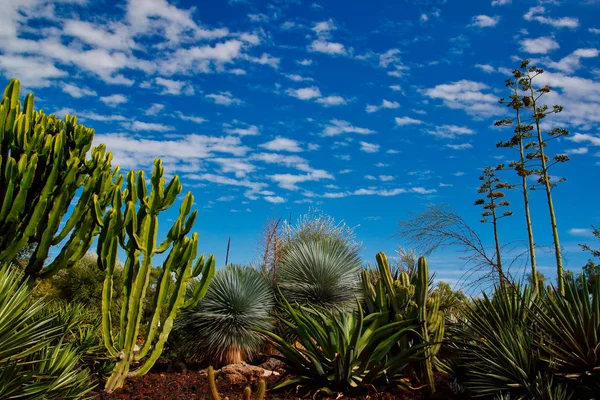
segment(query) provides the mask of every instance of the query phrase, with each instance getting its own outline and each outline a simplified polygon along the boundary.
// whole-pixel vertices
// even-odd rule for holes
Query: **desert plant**
[[[68,338],[68,327],[57,312],[48,312],[42,299],[30,302],[31,289],[21,279],[21,274],[4,266],[0,271],[0,346],[0,399],[72,399],[81,398],[94,388],[88,370],[80,367],[82,355],[77,343]]]
[[[180,309],[195,307],[204,296],[215,270],[215,261],[212,255],[205,263],[203,255],[195,262],[197,254],[198,234],[194,233],[191,238],[187,237],[197,216],[197,210],[190,213],[193,200],[192,194],[188,193],[181,204],[179,215],[162,243],[157,243],[159,213],[169,208],[175,201],[182,188],[176,175],[165,188],[164,171],[161,160],[157,158],[151,180],[151,191],[147,194],[147,185],[143,170],[136,175],[132,170],[127,176],[127,189],[115,191],[112,206],[103,219],[96,221],[103,227],[98,242],[99,267],[105,271],[102,305],[104,343],[109,353],[116,361],[113,373],[106,383],[105,390],[109,393],[122,386],[127,376],[139,376],[148,372],[160,355],[171,330],[176,316]],[[153,300],[153,310],[146,339],[141,349],[135,350],[142,319],[143,303],[149,284],[153,258],[157,254],[163,253],[170,249],[160,271]],[[113,327],[110,310],[113,297],[113,280],[119,245],[123,248],[127,256],[124,266],[123,300],[117,338],[113,338]],[[201,279],[192,296],[185,301],[187,286],[191,280],[200,275]],[[150,352],[150,355],[138,369],[130,372],[131,363],[145,358]],[[163,305],[168,310],[163,313]]]
[[[408,364],[418,359],[429,344],[422,343],[410,347],[391,355],[391,351],[405,336],[416,333],[419,325],[415,320],[395,322],[387,324],[381,315],[372,314],[365,317],[359,304],[356,312],[309,307],[302,307],[297,311],[284,298],[282,306],[288,317],[281,320],[295,333],[297,342],[292,344],[274,333],[264,330],[256,329],[267,337],[280,354],[275,357],[286,363],[286,373],[293,377],[275,385],[274,390],[294,386],[303,391],[314,391],[332,394],[336,392],[345,394],[367,390],[372,384],[395,385],[406,388],[410,386],[409,381],[404,373]]]
[[[222,365],[240,363],[257,354],[265,339],[250,328],[257,327],[268,330],[273,328],[272,318],[270,313],[274,305],[273,294],[270,283],[259,270],[249,267],[231,265],[217,272],[213,278],[203,301],[194,308],[183,311],[176,321],[175,328],[183,349],[192,357],[200,357],[215,365]]]
[[[340,241],[318,240],[291,242],[287,247],[280,261],[277,271],[277,283],[283,294],[292,304],[303,305],[313,305],[331,308],[343,308],[352,307],[355,303],[355,297],[359,295],[358,291],[361,263],[357,252]]]
[[[386,254],[381,252],[376,255],[378,267],[378,279],[373,280],[367,270],[362,271],[363,290],[368,311],[377,315],[382,315],[386,322],[409,321],[413,320],[419,322],[418,335],[406,335],[404,342],[399,345],[400,350],[419,344],[430,344],[424,350],[424,357],[417,363],[418,367],[417,374],[423,384],[427,385],[427,390],[435,393],[435,384],[433,376],[434,363],[436,363],[436,357],[440,349],[445,330],[445,317],[443,311],[440,311],[440,292],[436,291],[430,297],[429,288],[432,282],[430,278],[427,262],[424,257],[420,257],[412,277],[405,271],[400,271],[394,280]]]
[[[481,223],[492,223],[495,248],[495,267],[498,273],[501,287],[505,285],[506,278],[502,264],[501,251],[498,229],[498,224],[499,220],[512,215],[511,211],[505,211],[499,214],[499,208],[510,206],[510,201],[504,200],[505,196],[504,189],[512,189],[514,186],[501,181],[495,171],[503,168],[500,166],[495,169],[487,165],[483,171],[483,175],[478,178],[482,183],[478,189],[478,193],[483,194],[486,198],[480,198],[475,201],[475,205],[481,205],[484,209],[481,214],[482,218]]]
[[[266,382],[262,379],[259,384],[257,392],[253,398],[252,396],[252,392],[250,387],[246,387],[243,392],[243,400],[262,400],[265,398],[266,386]],[[207,376],[211,398],[213,400],[222,400],[219,394],[216,386],[214,369],[211,365],[207,370]],[[229,398],[225,396],[224,400],[228,400]]]
[[[600,393],[600,281],[596,279],[591,284],[585,274],[579,274],[580,283],[574,277],[566,277],[565,282],[565,296],[561,295],[558,288],[553,289],[549,295],[544,297],[541,311],[537,313],[534,324],[539,331],[539,344],[542,350],[547,354],[547,358],[554,360],[554,367],[557,378],[562,378],[574,383],[582,396],[587,394]]]
[[[34,111],[34,98],[32,94],[27,94],[22,110],[19,98],[20,82],[13,78],[4,92],[0,109],[0,263],[11,263],[26,246],[33,246],[30,257],[23,260],[25,275],[34,278],[29,280],[31,285],[37,277],[50,276],[61,268],[72,266],[86,253],[99,231],[95,221],[110,202],[115,188],[113,182],[118,174],[118,169],[111,166],[112,154],[107,152],[103,144],[92,148],[93,130],[77,123],[76,117],[67,115],[62,121],[54,115],[46,115],[41,111]],[[50,263],[45,262],[51,248],[60,244],[60,252]],[[77,194],[79,199],[74,207],[70,206]],[[72,207],[68,219],[62,219]],[[87,158],[88,151],[92,157]]]

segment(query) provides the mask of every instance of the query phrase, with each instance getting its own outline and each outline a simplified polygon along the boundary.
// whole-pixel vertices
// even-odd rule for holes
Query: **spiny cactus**
[[[112,198],[115,188],[113,181],[118,179],[118,167],[111,168],[112,155],[101,145],[91,149],[91,159],[86,156],[91,147],[94,131],[77,123],[77,117],[67,115],[62,121],[54,115],[47,115],[42,111],[34,111],[34,94],[27,94],[22,108],[19,100],[20,82],[16,79],[12,79],[4,92],[0,109],[0,263],[11,262],[27,244],[34,244],[34,251],[25,268],[25,275],[34,278],[47,277],[59,269],[72,266],[87,252],[99,230],[94,220],[102,214]],[[44,266],[51,247],[61,245],[61,249],[55,260]],[[62,227],[63,218],[68,210],[72,210],[69,217]],[[77,193],[80,198],[72,208],[72,203]]]
[[[126,377],[143,375],[148,372],[160,355],[173,325],[174,320],[179,310],[196,306],[206,293],[210,279],[214,276],[215,262],[212,254],[205,263],[203,255],[194,263],[197,255],[198,233],[193,233],[191,238],[187,236],[196,220],[197,210],[190,213],[193,200],[192,194],[188,193],[181,204],[179,216],[170,229],[163,243],[157,244],[158,224],[158,214],[171,206],[182,188],[176,175],[165,188],[164,171],[161,160],[157,158],[151,180],[151,190],[148,195],[146,181],[143,170],[136,175],[132,170],[127,176],[127,188],[115,192],[112,201],[112,206],[103,219],[96,221],[103,227],[98,243],[99,266],[105,273],[102,305],[104,342],[110,354],[117,359],[113,373],[107,381],[105,389],[109,393],[122,385]],[[144,296],[149,285],[153,256],[170,250],[161,268],[152,305],[153,313],[144,344],[139,351],[135,351],[136,342],[140,329]],[[113,275],[119,247],[123,249],[127,257],[124,267],[123,298],[118,335],[113,339],[113,327],[110,315],[113,285]],[[187,286],[190,280],[202,275],[190,299],[185,300]],[[144,359],[149,354],[149,356],[137,370],[129,372],[131,362]],[[166,317],[162,313],[166,307]]]
[[[425,358],[419,362],[419,377],[432,393],[436,390],[433,376],[433,365],[440,348],[445,330],[445,320],[443,312],[439,310],[440,302],[439,292],[429,296],[429,289],[430,281],[427,260],[423,257],[418,258],[418,267],[416,273],[412,278],[405,272],[399,272],[397,279],[393,278],[386,254],[381,252],[376,255],[379,277],[375,278],[374,274],[364,271],[362,277],[366,303],[370,313],[379,312],[387,314],[390,322],[415,319],[421,323],[419,335],[413,338],[413,343],[430,343],[425,352]],[[403,348],[412,344],[405,340],[399,345]]]
[[[212,366],[210,366],[207,371],[209,387],[211,398],[213,400],[221,400],[220,396],[217,389],[215,379],[214,370]],[[262,379],[259,384],[258,390],[255,396],[254,395],[254,400],[262,400],[265,398],[266,388],[266,382]],[[243,400],[252,400],[252,391],[250,387],[246,387],[243,392]],[[229,400],[229,398],[225,396],[224,400]]]

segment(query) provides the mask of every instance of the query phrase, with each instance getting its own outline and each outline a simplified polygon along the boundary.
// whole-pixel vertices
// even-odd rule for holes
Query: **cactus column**
[[[25,268],[26,276],[33,277],[29,281],[33,283],[35,278],[49,276],[61,268],[70,267],[87,252],[99,230],[94,222],[98,214],[103,214],[113,195],[119,170],[111,166],[112,154],[107,152],[104,145],[91,148],[94,130],[77,123],[76,117],[67,115],[64,120],[57,119],[55,115],[47,115],[42,111],[34,111],[34,98],[32,94],[27,94],[22,110],[19,98],[20,82],[13,78],[4,92],[0,109],[0,263],[11,262],[23,248],[30,244],[34,244],[34,251]],[[51,247],[61,245],[60,253],[50,264],[44,265]],[[71,214],[60,230],[62,219],[69,210]],[[71,204],[77,194],[79,199],[73,208]],[[91,149],[91,158],[86,157]]]
[[[142,170],[136,175],[132,170],[127,177],[127,188],[114,193],[112,207],[103,219],[98,221],[102,228],[98,244],[99,265],[105,272],[102,306],[104,343],[109,352],[117,361],[114,369],[106,384],[105,391],[110,392],[122,386],[126,377],[143,375],[148,372],[160,355],[173,325],[174,320],[179,310],[196,306],[206,293],[211,278],[214,274],[215,262],[212,254],[205,263],[203,255],[196,262],[198,239],[198,234],[187,237],[195,221],[198,211],[190,212],[194,197],[189,192],[183,199],[179,215],[162,243],[157,243],[158,225],[158,214],[171,206],[182,188],[176,175],[165,188],[164,171],[160,159],[156,159],[151,182],[151,190],[149,195],[144,174]],[[142,348],[136,351],[136,342],[140,329],[144,297],[149,284],[153,256],[170,250],[161,268],[153,301],[153,313],[149,326],[146,340]],[[118,334],[113,338],[113,326],[110,313],[113,287],[113,277],[119,246],[123,249],[127,256],[124,268],[123,299]],[[201,275],[200,281],[191,297],[185,300],[188,282]],[[131,363],[146,358],[138,369],[130,372]]]

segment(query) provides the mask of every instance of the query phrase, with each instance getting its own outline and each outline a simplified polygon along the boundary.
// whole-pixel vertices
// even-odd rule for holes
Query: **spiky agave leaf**
[[[193,356],[207,358],[215,365],[221,365],[243,361],[257,353],[264,342],[264,338],[249,328],[254,327],[271,329],[273,321],[270,312],[274,304],[272,288],[259,271],[251,267],[231,265],[216,273],[202,302],[196,307],[182,313],[176,324],[176,329],[181,338],[183,348]]]
[[[290,303],[300,305],[313,305],[328,308],[345,308],[354,306],[356,298],[359,294],[361,263],[358,253],[355,249],[337,241],[319,240],[321,241],[294,242],[287,247],[278,267],[277,272],[277,282],[284,296]]]

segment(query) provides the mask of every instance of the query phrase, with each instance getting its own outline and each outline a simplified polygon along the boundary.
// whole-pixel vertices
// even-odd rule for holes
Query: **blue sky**
[[[389,238],[396,231],[397,221],[434,203],[450,203],[489,241],[489,226],[479,224],[479,210],[473,206],[481,168],[514,158],[511,150],[495,149],[495,142],[507,138],[508,131],[492,127],[493,120],[509,116],[496,100],[507,95],[503,82],[524,57],[547,69],[543,82],[556,88],[549,101],[565,105],[565,111],[550,122],[552,126],[569,127],[573,136],[552,145],[556,152],[568,152],[572,160],[551,172],[569,179],[554,191],[559,229],[568,268],[577,270],[587,259],[576,244],[591,241],[590,224],[600,225],[598,204],[600,161],[600,30],[598,1],[429,0],[320,2],[235,0],[194,2],[157,0],[85,1],[0,0],[0,70],[6,79],[18,76],[25,90],[36,93],[36,107],[62,115],[70,112],[96,131],[96,143],[106,143],[123,169],[149,169],[155,157],[161,157],[169,174],[180,174],[185,189],[193,191],[200,214],[196,226],[201,235],[201,252],[214,252],[222,264],[228,235],[232,238],[231,262],[245,263],[256,259],[260,232],[267,218],[295,218],[313,206],[355,227],[358,238],[364,243],[364,262],[372,262],[377,251],[393,252],[399,241]],[[441,279],[454,283],[465,270],[455,251],[445,250],[432,256],[431,265]],[[537,244],[550,244],[549,218],[541,190],[533,195],[532,211]],[[500,234],[504,242],[526,239],[518,193],[509,194],[515,216],[502,222]],[[540,254],[541,271],[553,276],[552,253]],[[170,213],[163,220],[163,231],[169,228]]]

